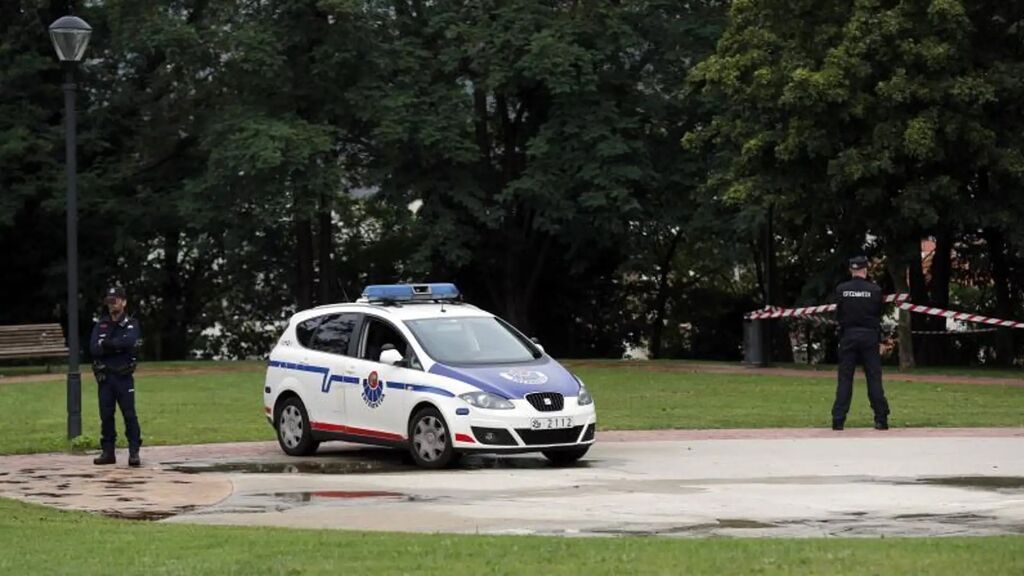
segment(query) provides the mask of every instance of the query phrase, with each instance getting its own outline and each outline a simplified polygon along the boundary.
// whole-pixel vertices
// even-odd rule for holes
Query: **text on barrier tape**
[[[837,306],[836,304],[828,304],[807,307],[793,308],[781,308],[773,307],[748,313],[745,318],[753,320],[757,319],[782,318],[806,316],[834,312]],[[909,298],[909,294],[903,293],[886,295],[882,300],[887,303],[898,302],[903,303]]]

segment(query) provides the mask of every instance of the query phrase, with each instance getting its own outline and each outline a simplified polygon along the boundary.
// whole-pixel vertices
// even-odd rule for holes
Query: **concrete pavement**
[[[0,458],[0,495],[132,517],[141,500],[173,522],[430,532],[575,535],[760,536],[781,537],[986,534],[1024,533],[1024,429],[894,430],[887,433],[856,429],[843,432],[803,430],[606,432],[580,465],[562,469],[550,467],[541,455],[467,457],[457,469],[429,473],[412,468],[394,451],[326,443],[316,457],[298,459],[286,457],[271,443],[154,448],[146,450],[148,470],[96,470],[81,456],[43,455]],[[115,478],[141,481],[119,496],[141,499],[119,503],[112,491],[87,488]],[[39,496],[38,484],[59,476],[65,490],[78,496]],[[186,487],[192,499],[183,504],[179,487]]]

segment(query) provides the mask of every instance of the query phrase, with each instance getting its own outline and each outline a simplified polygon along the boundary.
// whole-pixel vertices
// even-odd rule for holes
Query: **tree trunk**
[[[182,316],[183,302],[183,293],[179,263],[180,253],[180,230],[176,226],[163,234],[163,279],[161,289],[161,320],[159,324],[159,334],[154,350],[157,360],[176,360],[185,358],[187,351],[187,327]]]
[[[318,215],[318,260],[319,267],[318,302],[322,304],[332,303],[333,291],[333,286],[335,282],[335,273],[332,256],[333,246],[333,230],[332,213],[329,198],[325,195],[321,195],[320,208]]]
[[[927,304],[929,300],[926,278],[924,274],[920,249],[920,240],[915,240],[915,250],[913,256],[908,256],[908,267],[909,291],[911,301],[917,304]],[[927,341],[921,339],[927,336],[915,336],[911,334],[914,343],[915,365],[928,365],[930,347]],[[930,328],[927,317],[921,316],[915,317],[912,313],[910,323],[913,330],[926,330]]]
[[[915,368],[914,350],[912,334],[911,315],[910,311],[900,310],[898,327],[899,365],[901,371]],[[888,270],[895,289],[899,293],[906,293],[909,289],[907,280],[908,268],[905,261],[896,256],[890,256],[888,260]],[[918,261],[920,260],[919,253],[919,247],[916,251]]]
[[[661,358],[661,349],[668,294],[668,282],[672,267],[672,263],[682,234],[681,229],[677,229],[673,235],[660,266],[657,291],[654,308],[654,318],[650,334],[650,355],[653,359]]]
[[[307,309],[312,307],[313,295],[313,239],[311,221],[305,217],[298,217],[295,223],[296,245],[296,265],[295,300],[299,310]]]
[[[931,305],[938,308],[949,309],[949,289],[951,280],[952,266],[953,233],[946,231],[941,231],[936,237],[936,244],[932,259],[931,272],[931,279],[928,287],[929,299]],[[941,335],[924,336],[929,344],[927,356],[929,365],[938,365],[948,362],[950,346],[949,336]],[[923,323],[931,331],[946,331],[946,318],[929,316],[927,321]]]
[[[996,300],[995,317],[1007,319],[1012,319],[1014,306],[1011,289],[1011,273],[1008,260],[1006,256],[1006,247],[1002,232],[993,227],[983,229],[983,234],[986,244],[992,269],[992,277],[994,285]],[[995,362],[1000,365],[1007,366],[1011,365],[1014,357],[1014,349],[1013,332],[1009,329],[1001,329],[996,332],[996,353]]]

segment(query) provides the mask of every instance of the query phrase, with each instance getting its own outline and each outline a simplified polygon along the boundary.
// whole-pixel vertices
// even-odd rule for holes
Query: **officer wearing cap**
[[[869,402],[874,413],[875,429],[888,430],[889,407],[883,389],[880,351],[881,319],[883,304],[882,289],[867,279],[867,257],[857,256],[849,260],[851,279],[838,285],[836,289],[837,312],[840,334],[837,387],[835,400],[832,410],[832,429],[842,431],[851,402],[854,372],[857,365],[863,366],[867,382]]]
[[[125,423],[125,429],[129,450],[129,467],[141,466],[139,452],[142,441],[135,405],[135,386],[133,374],[136,366],[137,347],[140,339],[140,326],[138,320],[128,315],[125,309],[127,302],[125,291],[119,285],[107,289],[104,300],[107,310],[94,326],[90,342],[94,374],[97,380],[101,423],[101,455],[93,460],[96,465],[114,464],[116,460],[115,453],[116,432],[115,423],[115,406],[119,406]]]

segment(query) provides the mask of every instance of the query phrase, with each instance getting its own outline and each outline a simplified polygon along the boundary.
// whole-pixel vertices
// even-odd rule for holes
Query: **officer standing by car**
[[[843,430],[851,400],[855,368],[859,364],[863,367],[867,381],[869,402],[874,413],[875,429],[887,431],[889,408],[883,389],[880,351],[881,323],[883,300],[881,287],[867,280],[867,257],[857,256],[849,260],[851,279],[838,285],[836,289],[837,315],[840,334],[838,357],[838,373],[836,395],[832,411],[832,430]]]
[[[94,326],[90,342],[90,348],[93,359],[93,369],[98,385],[99,407],[101,423],[101,455],[94,459],[95,465],[107,465],[116,463],[115,450],[116,435],[115,418],[115,406],[119,406],[125,423],[125,429],[129,450],[129,467],[141,466],[139,452],[142,441],[135,405],[135,386],[133,374],[136,366],[137,348],[140,337],[139,321],[126,313],[127,298],[124,289],[115,285],[107,290],[104,301],[107,311]]]

